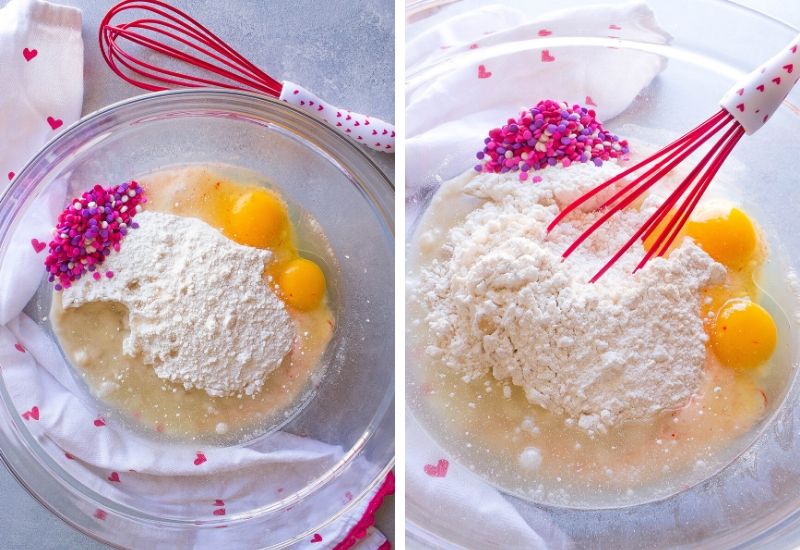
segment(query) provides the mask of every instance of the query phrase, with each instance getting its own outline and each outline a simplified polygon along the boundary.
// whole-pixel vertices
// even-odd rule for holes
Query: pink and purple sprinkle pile
[[[485,147],[476,156],[481,162],[474,167],[477,172],[494,173],[519,172],[520,181],[528,180],[529,171],[541,169],[559,164],[565,168],[574,162],[591,162],[600,167],[604,161],[626,155],[629,151],[628,142],[611,133],[606,131],[596,117],[595,111],[576,104],[571,107],[565,102],[557,102],[553,100],[542,100],[535,107],[521,112],[517,119],[508,119],[506,126],[490,130],[489,135],[484,141]]]
[[[57,283],[53,286],[57,292],[67,288],[87,272],[92,272],[95,281],[102,277],[99,267],[111,252],[120,250],[120,242],[130,229],[137,229],[139,225],[131,220],[146,202],[142,187],[134,181],[115,186],[104,187],[97,185],[72,201],[59,216],[53,239],[49,244],[49,253],[45,260],[45,265],[49,274],[48,281]],[[109,278],[113,277],[113,272],[107,270],[104,275]]]

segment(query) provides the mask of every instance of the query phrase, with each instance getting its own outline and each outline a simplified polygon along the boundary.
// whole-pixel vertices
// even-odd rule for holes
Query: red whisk
[[[280,82],[261,70],[207,28],[182,11],[160,0],[124,0],[109,10],[101,22],[99,30],[99,45],[104,59],[112,71],[129,83],[146,90],[155,91],[178,88],[215,87],[259,92],[278,98],[327,123],[342,134],[358,143],[382,152],[394,152],[395,131],[392,125],[382,120],[339,108],[329,104],[298,84],[287,81]],[[182,62],[182,70],[172,70],[141,58],[131,51],[126,50],[125,45],[138,46],[162,56]],[[118,23],[112,21],[128,10],[140,11],[140,18]]]
[[[760,129],[777,109],[800,77],[800,35],[789,46],[746,77],[727,92],[720,101],[721,109],[706,121],[654,154],[587,192],[563,209],[548,227],[548,232],[579,206],[629,175],[645,170],[623,186],[597,208],[606,211],[570,245],[561,257],[566,258],[613,215],[627,207],[704,144],[722,132],[722,134],[697,164],[666,199],[634,234],[589,281],[595,282],[640,239],[644,240],[655,236],[655,240],[633,272],[642,268],[652,257],[665,255],[727,157],[744,134],[751,134]]]

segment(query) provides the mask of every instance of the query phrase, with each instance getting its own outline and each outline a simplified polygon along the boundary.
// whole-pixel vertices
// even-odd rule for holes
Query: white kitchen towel
[[[654,44],[666,44],[671,37],[658,27],[651,10],[642,1],[613,6],[602,4],[530,15],[504,6],[492,5],[462,14],[430,28],[410,40],[407,47],[406,132],[406,182],[408,195],[421,186],[434,184],[439,176],[448,179],[476,163],[475,153],[482,148],[489,129],[496,127],[543,99],[563,100],[594,108],[601,120],[611,119],[625,109],[633,99],[666,65],[666,59],[652,53],[624,48],[559,46],[557,41],[570,37],[610,37]]]
[[[622,113],[640,92],[666,67],[666,59],[652,53],[612,47],[575,48],[561,45],[555,40],[571,37],[609,37],[655,44],[667,44],[671,37],[656,24],[652,11],[642,2],[614,6],[598,4],[576,9],[562,10],[532,16],[504,6],[492,5],[457,15],[414,36],[407,46],[406,176],[407,198],[423,187],[433,187],[471,168],[489,130],[543,99],[563,100],[592,107],[604,121]],[[409,519],[434,532],[449,532],[453,543],[466,547],[562,548],[571,546],[567,536],[542,513],[520,515],[514,507],[515,502],[459,464],[432,439],[409,413],[406,423],[406,496]],[[476,540],[475,529],[457,526],[480,526],[481,540]]]
[[[38,313],[35,320],[23,312],[43,280],[44,243],[48,241],[57,216],[66,203],[65,190],[53,184],[47,192],[37,195],[12,230],[11,242],[0,260],[0,364],[3,382],[23,425],[56,463],[77,481],[116,501],[145,503],[166,516],[192,514],[210,519],[244,512],[264,503],[263,495],[275,495],[274,501],[289,499],[313,480],[337,465],[345,454],[341,447],[279,431],[250,445],[228,448],[169,444],[134,433],[110,419],[99,417],[96,406],[80,387]],[[44,144],[81,115],[83,90],[83,45],[81,37],[81,13],[77,10],[36,0],[13,0],[0,10],[0,167],[9,181]],[[336,522],[310,535],[296,547],[373,549],[385,544],[385,538],[372,526],[374,512],[393,487],[393,478],[362,493],[363,481],[374,470],[361,458],[343,475],[316,494],[313,501],[294,503],[294,512],[309,529],[324,519],[317,511],[322,500],[347,510]],[[232,543],[227,537],[230,529],[204,529],[187,536],[179,547],[210,548]],[[86,508],[85,513],[108,529],[117,530],[121,540],[135,541],[140,533],[122,533],[123,527],[109,510]],[[234,541],[249,548],[264,542],[262,533],[251,533]],[[286,525],[273,531],[273,535],[296,533],[298,525]],[[26,184],[5,181],[0,188]]]

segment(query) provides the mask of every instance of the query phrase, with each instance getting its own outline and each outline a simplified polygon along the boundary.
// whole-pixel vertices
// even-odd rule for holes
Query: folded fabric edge
[[[70,28],[76,28],[80,29],[82,25],[82,11],[78,8],[56,4],[42,0],[15,0],[21,2],[29,2],[28,8],[30,16],[32,22]]]
[[[366,533],[368,528],[374,525],[375,521],[375,514],[382,505],[385,497],[394,494],[395,488],[395,480],[393,471],[390,471],[386,476],[382,484],[370,501],[362,516],[339,543],[334,548],[334,550],[346,550],[353,547]],[[379,548],[388,550],[391,546],[388,540]]]

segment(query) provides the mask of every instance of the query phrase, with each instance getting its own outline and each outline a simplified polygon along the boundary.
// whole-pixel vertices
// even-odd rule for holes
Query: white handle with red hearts
[[[280,99],[303,110],[314,117],[327,123],[342,134],[358,143],[380,152],[393,153],[395,145],[395,129],[393,125],[382,120],[346,110],[331,105],[298,84],[284,80]]]
[[[788,46],[757,69],[749,74],[726,93],[720,101],[720,105],[732,115],[741,124],[747,135],[752,134],[762,127],[778,108],[800,77],[800,34]]]

